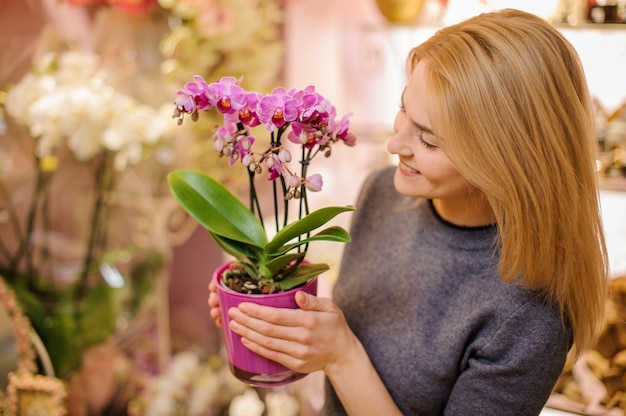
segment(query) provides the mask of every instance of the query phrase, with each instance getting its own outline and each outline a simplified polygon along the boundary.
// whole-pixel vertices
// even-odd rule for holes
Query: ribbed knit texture
[[[501,282],[497,271],[498,253],[494,248],[497,226],[469,228],[457,227],[440,219],[429,200],[408,209],[393,185],[394,169],[388,168],[369,178],[362,191],[351,228],[352,242],[346,246],[339,279],[334,289],[333,298],[343,311],[350,326],[362,343],[392,396],[405,415],[505,416],[510,415],[537,415],[544,405],[563,367],[571,341],[569,331],[564,329],[558,312],[525,288]],[[325,415],[345,414],[328,382]]]

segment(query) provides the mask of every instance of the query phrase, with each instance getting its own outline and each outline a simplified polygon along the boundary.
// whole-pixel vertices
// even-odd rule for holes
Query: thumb
[[[332,308],[332,302],[328,299],[318,297],[307,293],[302,291],[296,293],[295,299],[297,304],[300,308],[304,310],[325,311],[330,311]]]

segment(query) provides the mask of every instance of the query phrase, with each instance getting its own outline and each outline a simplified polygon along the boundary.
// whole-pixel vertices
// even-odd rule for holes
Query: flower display
[[[171,136],[171,124],[164,119],[165,105],[160,109],[139,103],[134,97],[117,90],[107,83],[106,72],[102,70],[99,56],[90,52],[78,51],[70,51],[58,54],[48,53],[36,65],[34,72],[28,74],[9,91],[6,104],[6,112],[29,129],[30,135],[36,139],[36,157],[41,160],[41,167],[45,170],[54,170],[56,163],[51,159],[59,146],[66,145],[78,161],[89,161],[104,153],[111,152],[113,167],[120,172],[129,165],[137,165],[145,155],[144,150]]]
[[[351,211],[354,207],[326,207],[310,212],[306,191],[319,191],[323,185],[321,175],[310,172],[311,161],[318,155],[329,157],[332,153],[332,146],[339,142],[352,147],[357,140],[349,130],[349,114],[338,119],[335,107],[311,86],[301,90],[278,87],[266,95],[245,90],[240,86],[241,80],[228,76],[209,84],[199,75],[176,95],[174,116],[182,123],[186,115],[197,121],[200,112],[217,111],[223,116],[223,123],[214,134],[214,149],[232,165],[241,165],[249,176],[249,208],[218,182],[202,173],[185,169],[169,174],[170,187],[179,204],[207,230],[222,249],[238,259],[238,267],[231,268],[228,280],[231,289],[249,293],[273,293],[298,286],[328,269],[326,264],[303,264],[309,243],[316,241],[349,242],[350,238],[346,230],[337,226],[328,227],[312,235],[312,231],[322,226],[342,212]],[[264,173],[272,184],[274,236],[269,240],[264,224],[265,217],[255,177]],[[258,128],[269,134],[269,142],[261,146],[256,134]],[[296,201],[297,219],[291,222],[290,211],[292,201]],[[295,146],[300,155],[297,163],[292,160],[292,150]]]
[[[8,139],[0,141],[0,275],[15,291],[19,301],[48,350],[58,377],[69,381],[70,388],[80,383],[74,375],[84,372],[89,350],[102,344],[120,349],[133,376],[132,386],[125,380],[115,379],[115,396],[104,397],[109,388],[97,388],[74,395],[95,412],[94,402],[123,407],[135,386],[135,379],[158,373],[169,352],[163,336],[177,336],[154,310],[160,307],[157,296],[166,296],[167,285],[163,285],[173,246],[184,243],[197,225],[183,218],[167,187],[166,174],[181,164],[209,170],[214,163],[205,148],[206,132],[216,123],[209,117],[189,128],[177,128],[171,117],[171,95],[192,70],[213,78],[229,72],[245,75],[247,82],[260,90],[271,89],[279,78],[283,67],[282,12],[279,0],[63,0],[49,3],[50,23],[44,27],[34,48],[32,71],[0,93],[0,136]],[[70,16],[77,25],[63,25]]]
[[[10,119],[14,140],[4,142],[0,150],[3,162],[0,174],[0,207],[5,215],[0,223],[0,273],[13,288],[52,358],[57,373],[63,378],[79,366],[83,349],[106,339],[115,329],[120,316],[135,313],[152,286],[151,280],[164,264],[165,253],[154,243],[156,228],[142,229],[140,218],[153,215],[159,206],[142,205],[140,197],[157,198],[159,191],[145,184],[162,181],[173,160],[172,149],[166,145],[176,125],[163,114],[167,109],[148,106],[113,86],[97,55],[82,50],[45,54],[35,62],[33,71],[26,74],[6,95],[5,110]],[[149,169],[151,174],[144,178],[143,169]]]
[[[231,74],[245,74],[247,82],[251,89],[262,90],[276,83],[279,74],[282,69],[284,48],[282,38],[283,15],[280,0],[158,0],[162,9],[169,12],[170,29],[162,40],[160,47],[164,59],[161,65],[162,72],[179,82],[184,82],[198,73],[206,79],[216,79]]]
[[[150,379],[144,390],[129,403],[129,416],[193,416],[227,414],[231,416],[260,416],[264,414],[271,416],[297,416],[301,406],[296,392],[278,391],[267,390],[261,398],[257,390],[241,382],[231,375],[218,356],[214,356],[204,359],[194,351],[186,350],[178,353],[172,357],[167,369],[157,377]]]
[[[169,29],[160,43],[160,51],[163,58],[159,68],[166,78],[178,86],[199,75],[205,79],[216,80],[232,74],[245,77],[247,88],[256,91],[271,91],[279,82],[284,63],[283,22],[282,0],[159,0],[160,7],[168,13]],[[195,139],[191,144],[196,167],[224,183],[244,189],[245,179],[240,181],[231,174],[227,175],[222,169],[216,168],[217,156],[204,141],[212,135],[215,125],[221,122],[219,112],[206,112],[200,121],[192,125]]]

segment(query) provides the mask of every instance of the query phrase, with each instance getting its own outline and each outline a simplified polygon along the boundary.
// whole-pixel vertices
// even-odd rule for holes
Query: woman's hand
[[[301,373],[309,373],[320,370],[326,374],[348,414],[383,414],[391,416],[402,415],[372,364],[367,353],[360,342],[349,327],[342,312],[331,299],[317,297],[303,292],[298,292],[295,299],[300,309],[274,308],[245,302],[227,312],[232,320],[229,324],[231,329],[242,336],[242,342],[249,350]],[[213,309],[217,302],[210,299],[209,303],[212,307],[211,315],[215,318]]]
[[[342,312],[330,299],[318,297],[299,291],[296,295],[296,302],[301,309],[272,308],[250,303],[241,303],[238,308],[231,308],[228,313],[232,320],[230,324],[231,329],[242,336],[242,343],[254,352],[298,372],[305,373],[321,370],[327,373],[333,371],[334,366],[340,366],[345,357],[349,357],[354,350],[360,347],[360,343],[347,324]]]
[[[209,285],[209,292],[210,292],[208,300],[208,304],[210,308],[210,315],[215,322],[215,323],[218,328],[222,328],[223,324],[220,307],[218,294],[217,289],[212,279]]]

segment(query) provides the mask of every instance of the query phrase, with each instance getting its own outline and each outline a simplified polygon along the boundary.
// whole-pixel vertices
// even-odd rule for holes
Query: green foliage
[[[114,330],[115,322],[115,315],[113,305],[114,289],[104,284],[91,288],[82,301],[78,305],[74,300],[74,296],[71,290],[63,291],[50,287],[42,289],[37,295],[20,283],[12,287],[19,303],[34,329],[43,341],[54,367],[55,375],[61,378],[66,378],[81,365],[82,353],[85,348],[105,341]]]
[[[324,264],[299,264],[304,258],[309,243],[317,241],[350,242],[349,233],[341,227],[331,226],[323,229],[311,236],[311,233],[324,225],[341,213],[355,210],[353,206],[321,208],[287,225],[276,233],[272,239],[268,240],[264,227],[251,210],[221,184],[207,175],[193,170],[179,170],[169,174],[168,179],[171,191],[182,208],[205,228],[222,249],[240,261],[249,275],[256,280],[267,279],[275,281],[285,290],[298,286],[327,270],[328,266]],[[291,267],[295,261],[297,266]]]

